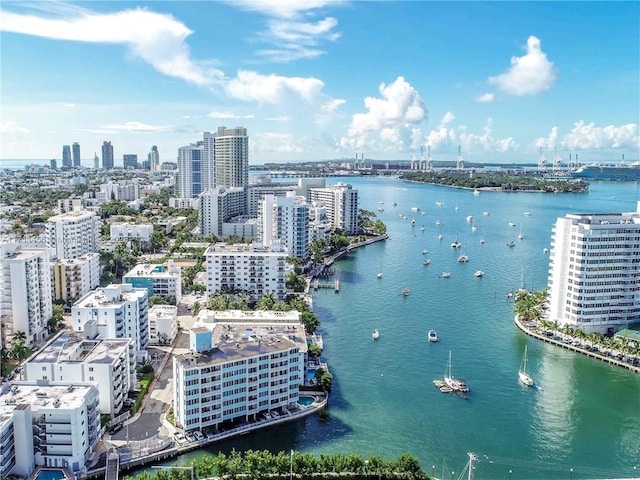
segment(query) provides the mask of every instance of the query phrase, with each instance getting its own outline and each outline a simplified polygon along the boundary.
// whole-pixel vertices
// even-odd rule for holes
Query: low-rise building
[[[79,298],[98,287],[100,279],[100,271],[99,254],[92,252],[80,256],[74,259],[60,259],[52,262],[52,266],[53,294],[54,300],[74,300]]]
[[[245,323],[241,325],[219,323],[208,327],[198,323],[190,332],[190,353],[175,356],[173,360],[174,377],[174,411],[177,424],[186,430],[192,430],[218,426],[225,421],[258,419],[260,414],[298,403],[299,388],[304,378],[304,360],[308,349],[304,328],[301,324],[283,324]]]
[[[99,394],[95,385],[90,383],[77,383],[40,381],[34,382],[21,381],[5,383],[0,390],[0,437],[2,441],[2,452],[0,456],[0,475],[4,478],[11,475],[27,478],[35,471],[36,466],[67,468],[78,477],[87,473],[86,467],[92,456],[100,435]]]
[[[121,241],[137,240],[137,241],[149,244],[150,243],[154,228],[152,224],[143,224],[121,223],[112,223],[110,226],[110,240]]]
[[[182,289],[182,281],[181,268],[174,265],[173,260],[169,260],[166,266],[158,264],[140,264],[135,266],[127,273],[123,277],[123,283],[128,283],[132,285],[136,288],[143,288],[147,289],[149,297],[156,295],[167,297],[175,297],[177,305],[181,299]]]
[[[155,305],[149,309],[149,345],[167,345],[171,343],[178,332],[177,327],[177,307],[170,305]]]
[[[109,415],[113,418],[123,410],[128,392],[135,388],[135,346],[132,339],[87,339],[83,334],[71,333],[64,331],[58,334],[46,345],[31,356],[24,365],[24,373],[26,381],[48,380],[62,382],[91,382],[97,384],[100,399],[99,408],[101,413]]]

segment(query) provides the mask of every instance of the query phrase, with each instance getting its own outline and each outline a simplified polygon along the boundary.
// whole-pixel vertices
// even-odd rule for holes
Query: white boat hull
[[[524,372],[520,371],[518,374],[520,382],[527,386],[533,386],[534,382],[532,378],[529,375]]]

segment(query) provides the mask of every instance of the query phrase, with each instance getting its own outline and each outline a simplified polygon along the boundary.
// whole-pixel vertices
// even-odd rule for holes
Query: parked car
[[[191,442],[195,442],[196,440],[196,438],[193,432],[187,432],[186,435],[187,440]]]
[[[202,441],[204,438],[204,436],[201,431],[197,430],[193,432],[195,437],[198,441]]]
[[[112,435],[122,429],[123,425],[123,423],[118,423],[110,427],[108,433]]]
[[[179,445],[183,445],[187,443],[187,440],[183,434],[179,432],[176,432],[174,436]]]

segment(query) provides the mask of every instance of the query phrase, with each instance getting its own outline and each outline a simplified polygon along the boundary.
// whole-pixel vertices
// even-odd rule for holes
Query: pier
[[[339,285],[339,279],[335,279],[333,282],[329,281],[321,281],[317,279],[316,278],[313,282],[313,286],[314,290],[318,290],[320,288],[334,288],[335,292],[338,293],[340,288]]]

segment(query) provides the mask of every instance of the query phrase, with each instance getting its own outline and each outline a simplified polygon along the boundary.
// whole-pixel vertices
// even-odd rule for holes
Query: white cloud
[[[279,116],[277,117],[266,117],[265,120],[270,121],[281,122],[285,122],[290,120],[290,117],[288,116]]]
[[[193,32],[171,16],[139,8],[111,13],[96,13],[78,8],[75,12],[66,11],[64,16],[60,16],[60,12],[52,10],[47,17],[34,14],[25,14],[3,11],[0,17],[0,30],[10,32],[62,40],[92,43],[122,44],[127,46],[131,54],[145,61],[158,71],[166,75],[179,78],[196,85],[205,86],[213,84],[216,79],[222,78],[222,73],[207,66],[205,62],[199,63],[191,59],[189,48],[184,40]]]
[[[549,90],[556,79],[556,74],[553,63],[548,60],[546,55],[541,49],[541,42],[536,36],[530,36],[527,41],[526,54],[520,57],[511,57],[511,67],[503,73],[489,78],[489,82],[496,85],[503,91],[509,94],[516,95],[524,95],[537,94]]]
[[[490,92],[488,92],[475,97],[475,101],[482,103],[488,103],[493,101],[494,99],[494,93]]]
[[[550,149],[559,146],[558,133],[558,126],[553,126],[547,138],[541,137],[534,140],[534,144],[536,148]]]
[[[308,150],[308,146],[304,144],[305,139],[288,133],[274,132],[265,132],[252,136],[251,147],[253,151],[259,152],[263,156],[271,154],[280,155],[285,154],[294,154],[299,155]],[[262,160],[270,160],[268,158]]]
[[[221,112],[217,111],[213,111],[209,113],[208,112],[207,117],[218,119],[251,119],[256,117],[252,114],[244,115],[237,115],[232,112],[228,111]]]
[[[106,125],[99,127],[102,129],[113,132],[165,132],[173,130],[168,126],[156,126],[145,124],[135,121],[130,121],[123,124],[118,124]]]
[[[453,144],[457,142],[457,135],[454,128],[449,128],[449,124],[456,118],[452,112],[447,112],[436,129],[429,132],[426,141],[427,145],[430,145],[433,151],[437,151]]]
[[[294,18],[311,10],[318,9],[330,4],[333,6],[343,3],[339,0],[306,0],[304,1],[296,0],[230,0],[227,3],[247,10],[256,11],[265,15],[283,18]]]
[[[472,154],[477,154],[478,152],[489,153],[500,153],[512,152],[518,150],[519,146],[514,139],[510,137],[503,139],[498,139],[493,137],[492,130],[493,120],[488,118],[483,128],[483,134],[478,134],[467,132],[465,127],[459,134],[459,141],[463,150]]]
[[[595,126],[593,122],[587,124],[582,120],[575,123],[571,132],[564,136],[562,140],[564,148],[572,150],[604,149],[632,148],[637,149],[640,145],[640,139],[638,131],[638,125],[633,123],[619,126],[610,125],[603,127]]]
[[[5,120],[0,120],[0,134],[12,135],[21,134],[26,134],[30,133],[28,129],[20,126],[16,122]]]
[[[346,103],[346,100],[342,99],[332,99],[322,105],[321,108],[323,113],[332,113],[336,111],[340,106]]]
[[[254,101],[260,104],[274,104],[292,100],[294,97],[303,99],[308,102],[317,100],[324,86],[321,80],[311,77],[286,77],[273,74],[264,75],[251,71],[241,70],[236,77],[226,84],[227,93],[234,98],[246,101]]]

